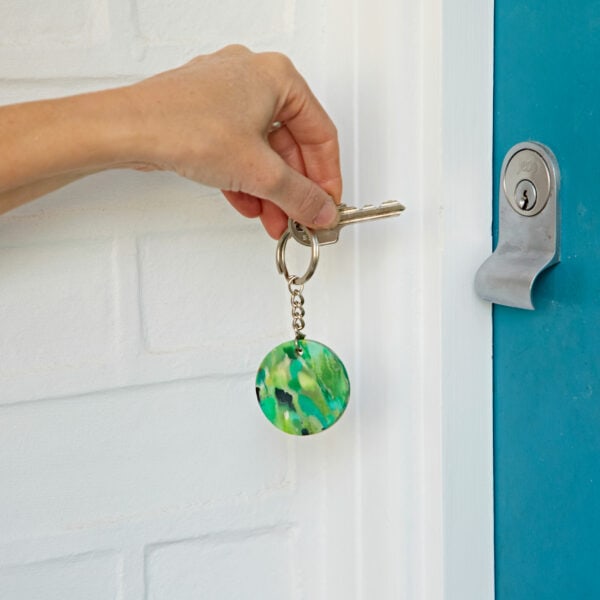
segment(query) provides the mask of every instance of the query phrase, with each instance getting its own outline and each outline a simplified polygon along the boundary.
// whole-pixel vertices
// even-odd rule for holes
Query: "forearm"
[[[126,87],[65,98],[0,107],[0,214],[89,173],[111,168],[127,167],[145,170],[159,169],[172,171],[200,183],[223,190],[229,201],[245,216],[260,217],[270,235],[277,239],[287,226],[288,216],[304,224],[315,227],[331,227],[339,216],[334,201],[340,203],[342,188],[337,130],[289,59],[278,53],[254,53],[241,46],[230,46],[212,54],[197,57],[184,65]],[[283,126],[273,129],[275,121],[283,122]]]
[[[101,169],[81,171],[58,175],[45,179],[26,184],[17,188],[10,189],[0,193],[0,215],[42,196],[56,190],[90,174],[100,171]]]
[[[124,166],[133,160],[133,137],[131,109],[122,90],[108,90],[102,92],[49,100],[0,107],[0,212],[5,212],[21,204],[90,173],[120,165]]]

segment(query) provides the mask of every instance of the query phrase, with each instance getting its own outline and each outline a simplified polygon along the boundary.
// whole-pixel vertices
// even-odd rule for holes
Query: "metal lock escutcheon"
[[[531,148],[523,148],[515,153],[506,165],[503,176],[503,191],[511,207],[520,215],[532,217],[543,211],[547,204],[551,191],[551,175],[547,164],[540,154]]]

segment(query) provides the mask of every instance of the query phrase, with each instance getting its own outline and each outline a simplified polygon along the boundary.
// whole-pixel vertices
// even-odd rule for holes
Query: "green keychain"
[[[350,385],[346,369],[339,357],[330,348],[319,342],[306,339],[303,333],[305,316],[303,292],[304,283],[312,277],[317,266],[319,255],[319,243],[316,236],[308,229],[296,224],[291,225],[279,240],[276,257],[278,270],[286,278],[291,296],[292,314],[292,323],[295,334],[295,339],[282,343],[269,352],[260,364],[256,379],[256,390],[259,406],[266,417],[274,426],[287,433],[295,435],[309,435],[323,431],[338,421],[346,409],[350,393]],[[285,262],[285,248],[291,234],[291,226],[299,227],[310,242],[311,248],[311,261],[304,276],[290,275]]]

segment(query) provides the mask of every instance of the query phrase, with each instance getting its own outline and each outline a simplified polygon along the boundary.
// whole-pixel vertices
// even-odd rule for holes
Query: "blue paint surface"
[[[496,573],[496,596],[498,600],[600,599],[600,2],[596,0],[496,0],[496,22],[494,167],[496,195],[501,162],[507,150],[518,141],[533,140],[547,144],[557,156],[561,173],[562,235],[561,263],[539,278],[534,293],[535,312],[494,307],[494,390]]]

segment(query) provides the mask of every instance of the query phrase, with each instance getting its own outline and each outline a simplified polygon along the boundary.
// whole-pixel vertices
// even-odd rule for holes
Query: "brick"
[[[228,380],[203,380],[145,387],[70,399],[19,404],[0,408],[0,479],[4,493],[0,494],[0,529],[4,541],[67,531],[91,529],[109,522],[126,521],[149,514],[195,510],[207,504],[249,500],[286,489],[291,485],[287,440],[264,419],[257,405],[252,376]]]
[[[139,30],[145,41],[151,45],[170,44],[200,43],[204,46],[211,45],[222,46],[227,39],[239,43],[251,43],[258,40],[287,38],[293,28],[294,0],[261,0],[254,2],[239,2],[239,0],[202,0],[195,2],[186,2],[158,0],[136,0]]]
[[[48,44],[64,46],[87,46],[96,42],[101,38],[106,38],[108,34],[108,10],[105,0],[45,0],[42,4],[37,0],[19,0],[19,2],[7,3],[3,8],[0,24],[0,46],[43,46],[47,48]]]
[[[55,243],[0,249],[0,321],[2,329],[0,340],[0,377],[23,378],[40,377],[40,382],[51,373],[67,376],[79,367],[101,363],[111,357],[115,350],[116,320],[114,301],[114,277],[112,261],[112,243],[108,240]],[[3,397],[0,389],[0,400],[6,401],[11,399]]]
[[[263,234],[259,236],[248,229],[230,230],[216,229],[146,236],[139,243],[142,318],[148,351],[155,353],[184,351],[193,348],[203,349],[207,361],[214,364],[218,371],[219,355],[227,354],[226,362],[232,362],[238,355],[240,364],[250,348],[255,348],[256,360],[262,358],[265,337],[281,331],[286,322],[287,291],[285,281],[276,271],[274,261],[274,243]]]
[[[86,555],[71,556],[33,563],[0,567],[0,598],[8,600],[74,600],[82,597],[88,600],[113,600],[117,597],[119,584],[118,575],[119,556],[110,554],[90,554]]]
[[[146,569],[148,588],[148,600],[190,600],[200,598],[204,600],[255,600],[259,598],[293,598],[295,578],[291,550],[294,532],[285,530],[259,532],[234,532],[219,536],[165,545],[149,551]]]

